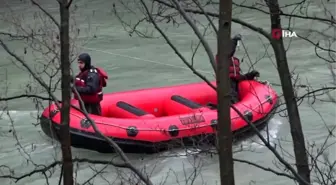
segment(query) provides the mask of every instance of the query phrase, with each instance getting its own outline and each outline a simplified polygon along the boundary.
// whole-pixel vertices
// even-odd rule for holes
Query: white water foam
[[[274,142],[277,138],[278,133],[281,125],[284,123],[279,120],[274,118],[269,121],[268,126],[260,132],[263,137],[273,145],[274,145]],[[243,146],[243,150],[245,148],[257,149],[264,148],[265,146],[261,139],[257,136],[256,135],[252,137],[253,138],[241,142],[241,145]]]
[[[0,122],[1,120],[10,121],[10,119],[13,119],[14,121],[20,119],[25,118],[29,119],[30,118],[36,117],[37,113],[37,111],[21,111],[12,110],[8,111],[0,111]]]
[[[277,139],[280,126],[283,124],[280,120],[272,118],[269,122],[267,127],[261,131],[262,136],[266,139],[273,145],[275,140]],[[265,147],[264,145],[258,136],[255,135],[251,137],[234,145],[233,150],[238,149],[244,149],[251,150],[260,149]],[[182,158],[186,158],[189,156],[197,154],[202,152],[202,150],[193,148],[191,149],[178,149],[171,151],[163,152],[160,156],[165,157],[171,158],[172,157]],[[11,117],[14,121],[18,121],[31,119],[33,120],[36,115],[37,111],[8,111]],[[40,143],[41,147],[37,147],[43,150],[38,150],[33,152],[40,153],[44,151],[52,149],[56,146],[50,146],[49,143]],[[4,121],[10,124],[10,120],[8,116],[7,117],[7,112],[0,112],[0,122]],[[166,162],[164,160],[160,162]],[[0,128],[1,131],[1,125]],[[268,131],[265,130],[268,129]],[[29,147],[31,146],[26,146]]]
[[[263,137],[271,143],[271,145],[274,145],[274,141],[277,139],[279,130],[280,130],[280,126],[284,123],[279,120],[274,118],[269,121],[269,122],[267,127],[260,132]],[[233,146],[233,150],[235,151],[235,149],[240,150],[240,149],[253,150],[260,149],[266,147],[261,140],[257,135],[252,136],[252,137],[238,143]],[[163,157],[172,158],[188,158],[188,156],[194,155],[202,152],[202,150],[200,149],[177,149],[173,151],[174,152],[170,151],[162,152],[161,156]],[[163,163],[167,160],[163,160],[161,162]],[[268,131],[265,130],[268,129]]]

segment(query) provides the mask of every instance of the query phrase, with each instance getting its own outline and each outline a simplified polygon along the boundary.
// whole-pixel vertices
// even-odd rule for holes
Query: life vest
[[[235,57],[231,57],[231,61],[229,69],[229,77],[232,79],[238,79],[241,75],[240,63],[239,59]]]
[[[96,67],[97,68],[92,68],[88,70],[81,72],[76,76],[75,83],[76,86],[80,86],[82,87],[86,86],[86,82],[85,81],[87,78],[89,72],[94,73],[98,73],[100,79],[99,80],[99,87],[96,93],[92,94],[82,94],[80,95],[83,102],[88,103],[99,103],[103,98],[103,93],[102,91],[103,87],[106,87],[108,78],[107,74],[103,69]],[[74,94],[74,98],[78,101],[78,97],[75,92]]]
[[[241,75],[240,63],[239,59],[235,57],[231,57],[231,60],[229,68],[229,77],[232,79],[239,79],[239,78]],[[216,55],[216,63],[218,63],[218,55]]]

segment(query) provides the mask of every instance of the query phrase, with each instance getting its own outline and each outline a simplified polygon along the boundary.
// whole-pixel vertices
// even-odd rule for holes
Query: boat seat
[[[172,95],[170,99],[166,101],[164,106],[165,108],[165,114],[169,116],[169,115],[184,114],[192,113],[204,108],[203,106],[193,101],[179,95]]]
[[[116,105],[119,109],[117,111],[118,117],[123,118],[155,118],[155,116],[154,115],[147,112],[141,109],[123,101],[118,101],[116,104]]]
[[[210,102],[209,102],[205,105],[208,107],[212,110],[216,110],[218,106],[216,106],[218,105]]]
[[[171,101],[172,100],[183,105],[188,107],[192,109],[197,109],[202,107],[203,106],[197,103],[192,101],[179,95],[174,95],[171,97]]]

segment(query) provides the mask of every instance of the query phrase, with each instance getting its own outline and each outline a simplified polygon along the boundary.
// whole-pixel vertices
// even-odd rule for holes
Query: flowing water
[[[113,1],[105,1],[101,0],[91,1],[74,1],[77,7],[77,12],[75,18],[78,26],[81,30],[81,37],[77,40],[78,44],[87,43],[79,46],[79,52],[89,52],[92,56],[94,64],[105,68],[108,72],[110,77],[105,92],[112,92],[157,86],[162,86],[200,81],[182,62],[162,39],[146,39],[128,35],[112,11]],[[0,115],[0,165],[8,165],[18,176],[34,169],[35,165],[27,161],[32,161],[37,165],[47,165],[60,158],[61,154],[59,145],[44,135],[39,126],[33,126],[37,122],[35,106],[31,100],[19,99],[8,102],[9,116],[5,113]],[[186,184],[185,178],[197,176],[195,184],[205,184],[212,185],[219,184],[218,157],[200,154],[194,155],[198,151],[187,151],[183,149],[174,150],[151,155],[128,154],[133,164],[151,174],[151,179],[157,185],[165,180],[165,184]],[[315,88],[332,84],[332,79],[325,62],[316,57],[313,45],[294,37],[287,55],[291,69],[295,69],[295,73],[300,75],[301,83],[309,83]],[[305,100],[300,106],[300,113],[306,139],[320,146],[325,140],[328,127],[332,127],[335,123],[335,105],[324,101],[327,97],[321,97],[312,106]],[[13,60],[1,47],[0,51],[1,81],[1,97],[23,94],[26,84],[37,83],[32,81],[25,69],[17,63],[13,64]],[[277,169],[274,164],[276,160],[273,154],[254,136],[235,145],[234,157],[251,161],[263,166]],[[252,184],[273,185],[294,183],[285,177],[281,177],[245,164],[235,162],[235,170],[236,184],[243,185]],[[269,123],[269,138],[276,144],[277,148],[288,160],[292,161],[290,156],[293,152],[288,120],[277,114]],[[99,170],[106,172],[94,178],[94,184],[112,184],[115,180],[117,175],[130,176],[129,172],[122,172],[110,166],[81,164],[75,167],[77,181],[82,184]],[[182,25],[177,28],[170,26],[166,33],[184,56],[189,60],[192,56],[191,43],[198,43],[191,29],[186,25]],[[244,43],[253,62],[259,60],[264,54],[265,49],[259,35],[237,24],[233,24],[232,35],[238,33],[243,35]],[[273,61],[265,57],[253,67],[260,71],[262,80],[267,80],[274,84],[274,88],[280,93],[279,78]],[[234,16],[256,26],[262,27],[268,30],[270,24],[268,15],[245,10],[241,12],[236,9]],[[17,14],[24,12],[26,23],[31,21],[30,16],[36,9],[29,8],[20,1],[0,1],[5,5],[0,8],[1,16],[10,11],[4,2],[8,3]],[[202,49],[196,54],[195,64],[196,68],[209,78],[213,78],[207,55]],[[82,149],[72,148],[74,157],[107,160],[113,159],[114,154],[103,154]],[[17,184],[34,185],[41,185],[46,183],[45,177],[40,174],[31,176],[17,182]],[[9,47],[27,60],[31,62],[32,56],[24,56],[22,45],[17,41],[6,41]],[[56,15],[59,7],[56,3],[46,2],[42,5],[49,11]],[[57,184],[60,172],[58,167],[49,179],[50,184]],[[216,51],[216,39],[211,35],[206,38],[213,50]],[[312,26],[304,21],[296,21],[295,26],[302,29]],[[312,3],[310,10],[317,13],[323,11]],[[127,20],[132,20],[134,24],[139,17],[126,15]],[[11,26],[7,23],[1,23],[0,28],[4,31]],[[335,147],[329,150],[330,158],[335,159]],[[2,185],[15,183],[7,179],[0,179]],[[241,46],[236,55],[241,58],[245,52]],[[245,55],[244,71],[248,71],[249,63]],[[149,25],[140,25],[141,30],[145,30]],[[2,168],[0,173],[9,173],[6,169]],[[205,21],[204,17],[200,17],[199,21]],[[0,106],[5,107],[6,103],[1,103]],[[298,29],[297,33],[305,34]],[[281,152],[285,149],[289,154]],[[266,138],[267,132],[262,133]],[[267,49],[272,56],[271,49]],[[192,184],[190,179],[187,183]]]

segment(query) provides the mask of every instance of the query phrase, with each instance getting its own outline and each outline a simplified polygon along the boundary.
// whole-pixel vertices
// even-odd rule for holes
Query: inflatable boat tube
[[[186,145],[191,141],[195,142],[195,138],[205,140],[204,137],[214,138],[217,124],[217,110],[212,105],[216,105],[217,101],[217,96],[215,91],[205,83],[196,83],[156,88],[152,88],[105,94],[101,103],[102,111],[102,116],[89,115],[95,122],[100,131],[106,136],[114,140],[121,148],[127,152],[153,152],[162,150],[175,145]],[[239,83],[239,93],[240,101],[234,105],[245,117],[255,125],[259,125],[267,122],[272,116],[277,106],[278,97],[276,91],[268,84],[257,81],[243,81]],[[104,139],[100,138],[94,131],[90,123],[80,111],[78,108],[78,102],[73,99],[71,103],[73,105],[70,111],[70,121],[72,146],[104,152],[110,151],[111,148]],[[41,117],[41,127],[45,134],[53,138],[59,139],[59,126],[61,117],[60,112],[54,103],[44,110]],[[236,133],[242,131],[248,130],[250,127],[231,107],[232,132]],[[215,86],[217,82],[212,82]]]

